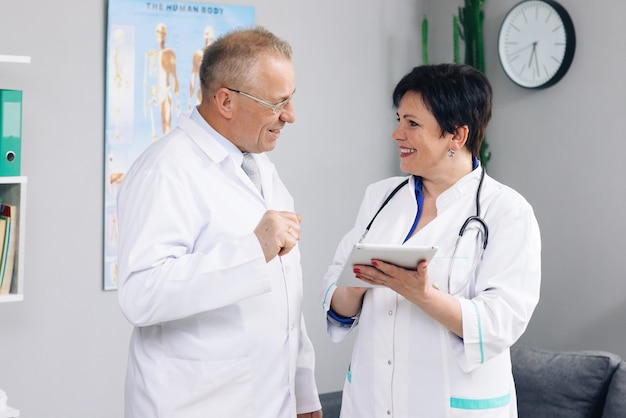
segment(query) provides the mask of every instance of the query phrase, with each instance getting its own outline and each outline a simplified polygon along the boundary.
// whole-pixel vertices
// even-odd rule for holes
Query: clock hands
[[[510,57],[514,57],[518,55],[521,52],[525,50],[534,45],[534,43],[525,46],[513,52],[508,54]]]
[[[528,65],[528,68],[530,68],[532,63],[533,57],[534,57],[536,69],[536,76],[539,76],[539,67],[536,49],[538,42],[536,41],[532,43],[532,47],[533,47],[530,57]]]

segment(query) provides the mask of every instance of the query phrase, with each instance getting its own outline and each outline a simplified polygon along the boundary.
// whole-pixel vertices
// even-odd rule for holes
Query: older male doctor
[[[294,202],[265,153],[273,149],[284,125],[296,119],[291,99],[295,86],[290,45],[261,28],[237,31],[218,39],[205,50],[200,72],[203,92],[201,105],[179,121],[177,128],[148,148],[135,162],[121,186],[118,202],[119,224],[120,304],[125,315],[135,327],[131,341],[126,383],[125,418],[257,418],[321,418],[322,414],[314,377],[314,351],[306,332],[302,311],[303,292],[299,250],[300,218],[294,211]],[[260,191],[242,168],[243,159],[251,157],[260,168]]]

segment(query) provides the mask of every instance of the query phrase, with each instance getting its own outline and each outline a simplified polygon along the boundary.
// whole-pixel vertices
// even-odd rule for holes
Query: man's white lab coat
[[[131,340],[126,386],[126,418],[240,418],[247,417],[292,418],[298,413],[321,409],[315,384],[313,347],[307,335],[302,314],[302,275],[298,248],[267,263],[260,245],[253,231],[267,209],[294,211],[293,200],[266,155],[256,155],[263,182],[264,200],[241,168],[206,130],[188,117],[182,116],[177,129],[152,145],[135,162],[123,181],[118,198],[119,234],[119,301],[124,314],[135,327]]]

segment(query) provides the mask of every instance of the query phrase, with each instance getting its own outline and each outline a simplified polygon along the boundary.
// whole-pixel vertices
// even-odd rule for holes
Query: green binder
[[[4,90],[0,89],[0,176],[20,176],[21,149],[22,125],[22,91],[18,90]]]

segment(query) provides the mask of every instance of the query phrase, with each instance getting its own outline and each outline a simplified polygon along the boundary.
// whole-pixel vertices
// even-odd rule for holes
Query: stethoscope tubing
[[[484,178],[486,170],[485,170],[484,166],[481,166],[481,175],[476,195],[476,215],[471,216],[466,219],[459,231],[459,236],[462,236],[469,224],[473,221],[479,222],[484,227],[483,249],[486,249],[488,242],[488,229],[487,224],[484,219],[481,218],[480,213],[480,197]],[[373,223],[379,214],[383,209],[401,188],[408,184],[409,179],[407,178],[396,187],[387,197],[381,205],[368,224],[358,243],[362,242],[366,235],[369,231]]]
[[[458,246],[460,240],[470,223],[475,222],[479,223],[482,227],[482,236],[483,244],[478,258],[474,260],[474,261],[471,271],[475,271],[477,264],[488,244],[488,227],[486,221],[481,217],[480,200],[484,178],[486,171],[483,165],[481,168],[481,173],[475,199],[476,203],[476,214],[468,217],[460,228],[453,253],[448,275],[448,291],[450,294],[450,284],[451,274],[454,263],[454,259]],[[401,189],[408,184],[409,179],[407,178],[397,186],[394,189],[386,198],[370,221],[359,241],[362,242],[377,217],[382,210],[397,193]],[[469,276],[465,284],[460,291],[462,291],[466,288],[469,281]],[[470,289],[470,297],[473,297],[474,290]]]

